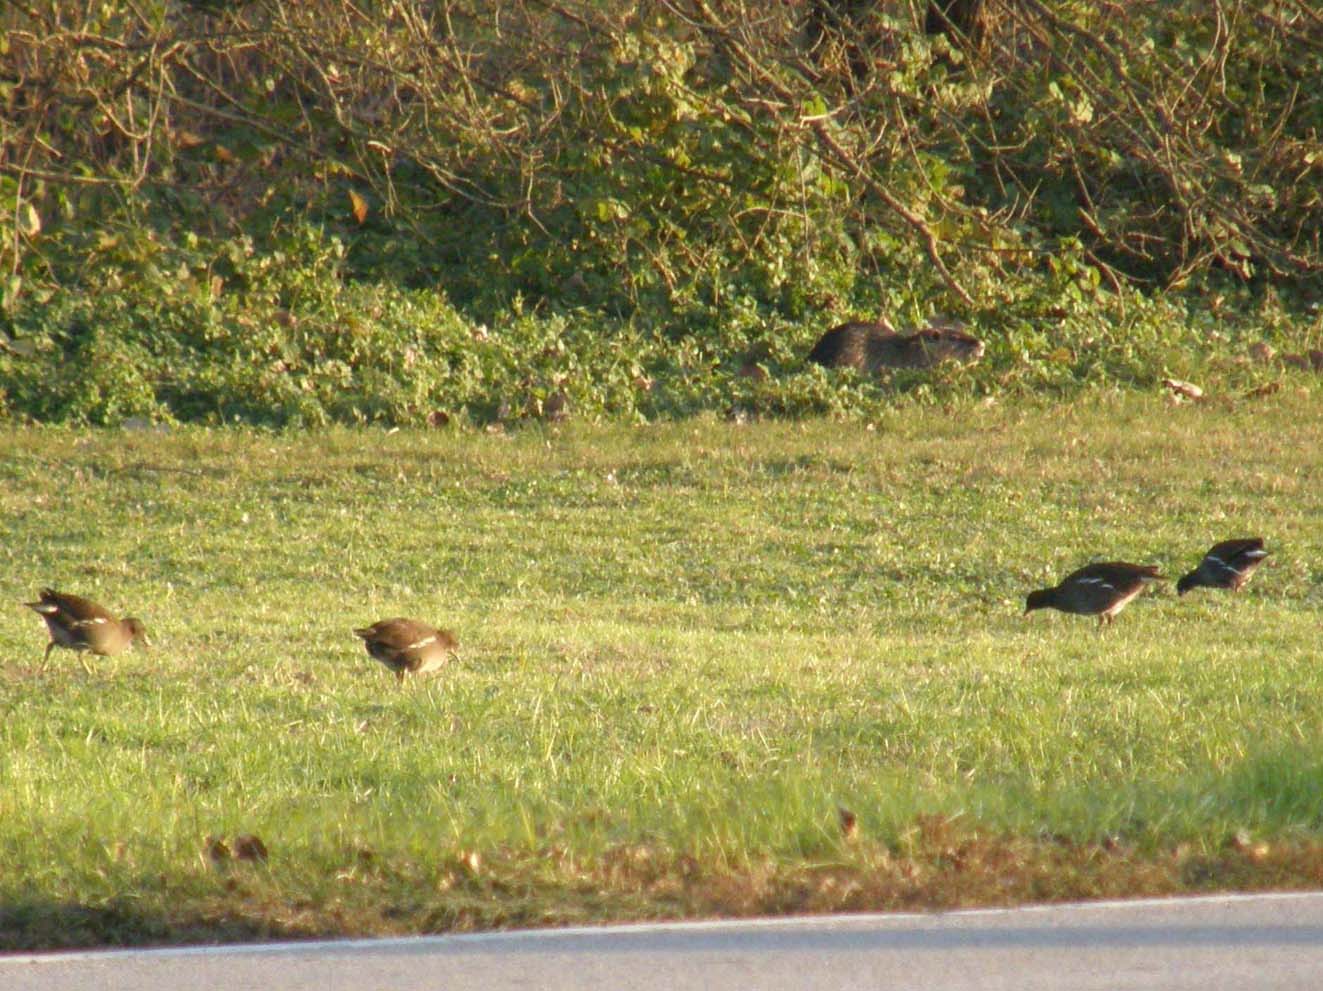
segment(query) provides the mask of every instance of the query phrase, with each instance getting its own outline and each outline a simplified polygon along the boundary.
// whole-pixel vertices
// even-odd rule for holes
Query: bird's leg
[[[84,651],[78,651],[78,655],[80,663],[86,673],[91,677],[94,673],[93,669],[88,661]]]
[[[48,643],[44,653],[42,662],[38,673],[44,672],[47,665],[50,653],[55,646],[55,642],[52,638]]]

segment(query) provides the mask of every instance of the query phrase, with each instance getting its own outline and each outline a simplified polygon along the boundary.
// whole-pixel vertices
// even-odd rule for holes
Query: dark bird
[[[1181,595],[1195,587],[1203,586],[1228,589],[1234,593],[1247,583],[1269,553],[1264,547],[1264,538],[1255,537],[1228,540],[1217,543],[1208,551],[1196,569],[1183,576],[1177,583],[1177,592]]]
[[[1141,592],[1146,584],[1164,578],[1158,572],[1158,567],[1119,562],[1104,562],[1087,565],[1068,575],[1056,587],[1031,591],[1026,598],[1026,613],[1043,608],[1052,608],[1068,613],[1099,616],[1099,627],[1108,622]]]
[[[363,639],[369,655],[394,671],[397,679],[402,682],[406,673],[426,673],[438,669],[458,647],[458,641],[450,631],[440,630],[416,620],[405,618],[392,618],[377,622],[368,627],[353,630],[354,634]]]
[[[39,613],[45,621],[49,631],[50,639],[43,656],[42,667],[44,669],[52,649],[57,646],[74,650],[82,654],[85,650],[101,656],[118,654],[136,640],[148,645],[145,628],[139,620],[131,617],[120,620],[99,604],[82,597],[45,588],[40,591],[39,601],[24,604]],[[83,667],[90,670],[84,660]]]

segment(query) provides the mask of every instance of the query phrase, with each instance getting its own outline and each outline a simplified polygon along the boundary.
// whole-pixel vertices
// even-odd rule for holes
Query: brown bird
[[[406,673],[422,674],[439,669],[458,647],[458,641],[451,632],[438,629],[416,620],[397,617],[376,622],[368,627],[354,630],[355,635],[363,639],[369,655],[394,671],[397,679],[402,682]]]
[[[1183,576],[1177,583],[1177,593],[1182,595],[1192,588],[1200,586],[1228,589],[1234,593],[1247,583],[1269,553],[1263,546],[1264,538],[1257,537],[1227,540],[1217,543],[1208,551],[1196,569]]]
[[[1055,587],[1029,592],[1026,601],[1026,613],[1043,608],[1053,608],[1067,613],[1099,616],[1099,626],[1109,622],[1150,582],[1162,579],[1158,567],[1119,562],[1104,562],[1087,565],[1068,575]]]
[[[43,656],[42,669],[46,666],[51,650],[57,646],[78,651],[85,670],[91,670],[81,656],[85,650],[101,656],[118,654],[136,640],[148,645],[145,628],[139,620],[131,617],[120,620],[99,604],[82,597],[45,588],[40,591],[39,601],[24,604],[39,613],[45,621],[51,637]]]

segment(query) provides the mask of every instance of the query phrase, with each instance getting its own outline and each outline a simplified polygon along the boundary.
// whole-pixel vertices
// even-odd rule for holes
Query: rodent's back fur
[[[808,355],[810,361],[832,368],[854,368],[862,372],[874,373],[883,368],[926,368],[948,359],[964,362],[977,361],[983,355],[984,343],[950,323],[934,321],[927,327],[908,334],[896,333],[887,322],[863,322],[853,321],[841,324],[826,332],[818,341]]]

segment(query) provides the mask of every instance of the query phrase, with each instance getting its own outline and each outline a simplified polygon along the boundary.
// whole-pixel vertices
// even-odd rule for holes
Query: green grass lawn
[[[1220,888],[1317,885],[1323,878],[1323,408],[1318,394],[1287,392],[1238,405],[1172,406],[1136,395],[1035,408],[903,409],[878,424],[693,422],[642,427],[569,426],[507,434],[348,431],[306,434],[6,430],[0,441],[0,797],[0,947],[421,931],[630,918],[950,905]],[[1095,558],[1155,563],[1175,579],[1217,538],[1264,534],[1274,555],[1240,595],[1198,590],[1178,600],[1171,581],[1136,601],[1101,633],[1090,618],[1023,612],[1024,594]],[[44,584],[87,595],[147,623],[154,647],[93,661],[90,675],[64,650],[39,674],[45,626],[22,605]],[[448,671],[400,686],[349,631],[386,615],[412,615],[455,630],[463,651]],[[261,837],[268,861],[213,860],[207,838]]]

